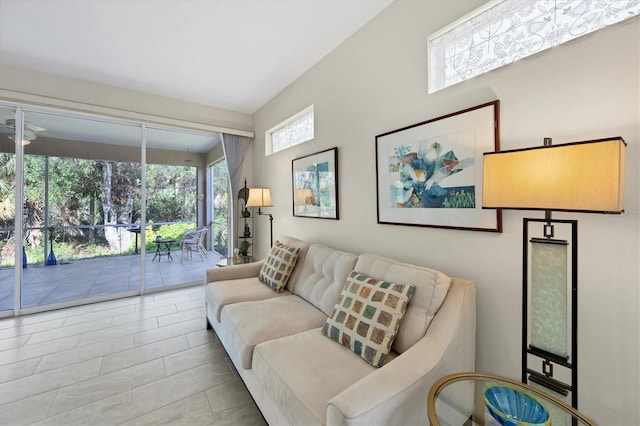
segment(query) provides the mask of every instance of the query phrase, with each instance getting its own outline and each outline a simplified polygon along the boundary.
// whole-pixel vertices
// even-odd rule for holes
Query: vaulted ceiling
[[[391,0],[45,0],[0,0],[0,63],[89,81],[244,113],[251,114],[325,56],[389,5]]]

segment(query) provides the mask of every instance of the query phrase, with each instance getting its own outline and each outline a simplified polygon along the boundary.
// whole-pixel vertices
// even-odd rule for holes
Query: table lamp
[[[313,192],[311,188],[299,188],[295,190],[294,207],[298,207],[303,206],[305,214],[308,205],[314,205]]]
[[[545,219],[523,218],[523,289],[522,348],[522,383],[532,382],[552,390],[566,397],[570,391],[572,406],[577,408],[578,380],[577,315],[578,309],[577,220],[556,220],[551,218],[551,211],[583,212],[609,214],[623,213],[626,142],[620,137],[603,139],[557,145],[552,145],[550,138],[544,138],[544,146],[517,150],[485,153],[483,157],[483,208],[545,210]],[[538,223],[537,228],[543,237],[529,237],[529,223]],[[556,238],[555,225],[559,225],[569,238]],[[532,367],[534,361],[542,361],[538,370]],[[570,375],[571,380],[560,380]]]

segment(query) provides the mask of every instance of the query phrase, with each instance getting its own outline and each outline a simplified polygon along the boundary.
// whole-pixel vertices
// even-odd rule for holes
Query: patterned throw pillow
[[[299,248],[291,247],[277,241],[273,246],[269,255],[262,267],[259,274],[259,280],[268,285],[277,292],[283,292],[289,278],[298,258]]]
[[[375,367],[379,367],[384,364],[397,333],[408,304],[415,290],[415,285],[396,284],[372,278],[366,275],[352,271],[346,281],[339,300],[322,329],[323,334],[348,348]]]

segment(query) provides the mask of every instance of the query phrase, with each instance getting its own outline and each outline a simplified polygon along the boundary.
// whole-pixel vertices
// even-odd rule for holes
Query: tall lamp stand
[[[523,296],[522,333],[522,382],[541,385],[565,397],[571,392],[571,405],[576,408],[578,404],[578,369],[577,357],[578,353],[577,338],[578,312],[577,220],[551,220],[551,212],[547,212],[544,219],[523,218],[523,261],[522,292]],[[555,237],[555,224],[561,225],[564,229],[569,224],[571,235],[570,240]],[[543,238],[530,236],[530,224],[542,223]]]
[[[264,207],[271,207],[273,206],[270,193],[270,189],[266,188],[250,188],[249,190],[248,199],[246,203],[246,207],[258,207],[258,215],[268,215],[270,222],[270,249],[273,245],[273,216],[268,213],[262,213],[261,208]]]
[[[273,218],[272,214],[268,213],[262,213],[259,207],[258,211],[258,215],[266,215],[269,217],[270,225],[270,247],[274,246],[273,245]]]

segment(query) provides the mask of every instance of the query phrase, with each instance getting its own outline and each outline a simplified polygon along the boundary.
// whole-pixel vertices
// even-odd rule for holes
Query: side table
[[[250,256],[240,256],[240,261],[236,262],[233,257],[224,257],[220,259],[215,264],[219,267],[223,267],[249,263],[253,262],[253,258]]]
[[[429,421],[432,426],[449,425],[501,425],[492,416],[486,408],[484,400],[484,391],[487,386],[505,386],[529,396],[538,401],[549,414],[550,424],[554,426],[561,425],[576,425],[597,426],[595,422],[579,412],[568,404],[533,386],[500,376],[478,373],[468,372],[448,375],[435,382],[429,392],[427,400],[427,412]]]
[[[162,255],[166,255],[169,260],[173,260],[171,253],[171,244],[176,240],[172,239],[157,239],[153,241],[156,245],[156,250],[152,263],[157,257],[159,262],[160,262]]]

